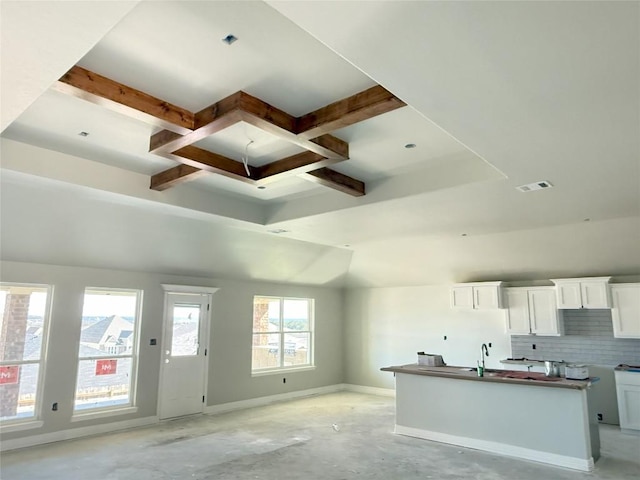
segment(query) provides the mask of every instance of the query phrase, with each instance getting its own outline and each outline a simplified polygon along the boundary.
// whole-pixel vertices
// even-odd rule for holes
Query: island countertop
[[[587,389],[597,378],[591,378],[584,380],[570,380],[560,377],[546,377],[543,373],[527,372],[507,370],[499,370],[485,369],[485,373],[483,377],[478,377],[477,372],[469,367],[451,366],[446,366],[434,367],[415,364],[410,364],[406,365],[394,366],[381,368],[382,371],[387,371],[406,374],[448,378],[471,381],[492,382],[504,384],[514,384],[547,387],[580,390]]]

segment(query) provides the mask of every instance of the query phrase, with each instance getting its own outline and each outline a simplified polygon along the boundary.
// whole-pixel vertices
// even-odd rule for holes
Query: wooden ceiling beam
[[[150,138],[150,151],[179,162],[177,166],[152,176],[150,188],[160,191],[196,178],[209,171],[251,184],[266,183],[289,176],[298,175],[316,183],[356,196],[365,195],[365,187],[363,182],[328,168],[332,164],[349,158],[349,148],[346,142],[328,133],[333,130],[344,127],[406,105],[382,87],[376,86],[298,118],[292,116],[244,92],[240,91],[194,114],[186,110],[75,65],[54,85],[56,90],[106,107],[163,128]],[[282,139],[301,146],[308,151],[259,167],[249,167],[250,175],[246,173],[243,163],[193,146],[196,142],[240,121],[245,121]]]
[[[244,92],[240,92],[241,96],[239,109],[242,113],[242,120],[260,129],[291,143],[296,144],[308,150],[325,157],[340,160],[348,160],[348,143],[330,135],[323,135],[313,141],[308,138],[303,138],[297,135],[297,129],[298,119],[281,110],[276,108],[265,102]]]
[[[321,168],[300,175],[302,178],[342,192],[357,197],[365,195],[365,184],[361,181],[331,169],[327,168]]]
[[[194,117],[194,130],[184,135],[178,135],[167,130],[158,132],[151,137],[150,144],[150,152],[158,154],[166,153],[170,153],[187,146],[227,128],[241,121],[240,99],[242,92],[237,92],[220,101],[215,103],[196,113]]]
[[[211,174],[207,171],[199,168],[184,164],[178,164],[178,165],[162,172],[151,176],[150,187],[152,190],[161,191],[196,179]]]
[[[329,159],[315,153],[306,151],[259,167],[257,167],[258,183],[263,185],[292,176],[304,173],[336,163],[336,159]]]
[[[298,118],[296,133],[303,138],[314,138],[331,132],[397,109],[407,105],[379,84],[368,89],[351,96],[328,105]]]
[[[191,145],[236,123],[244,121],[285,141],[296,144],[319,155],[339,161],[348,159],[349,151],[347,142],[327,134],[311,139],[301,138],[295,133],[297,122],[296,118],[245,92],[240,91],[200,111],[195,114],[194,131],[182,136],[166,130],[157,133],[150,138],[150,152],[158,154],[173,152],[183,147]]]
[[[298,137],[298,144],[309,150],[327,157],[338,160],[347,160],[349,157],[349,144],[346,142],[330,134],[324,134],[324,135],[311,139],[307,141],[301,142],[301,137]]]
[[[296,132],[297,118],[292,116],[281,110],[251,95],[241,91],[239,107],[242,112],[246,114],[243,120],[252,122],[257,127],[274,135],[289,141],[296,136]]]
[[[227,177],[242,181],[246,183],[255,184],[257,179],[257,173],[255,167],[249,166],[250,175],[248,176],[243,163],[208,151],[191,145],[182,148],[170,154],[165,154],[164,156],[184,164],[204,170],[208,172],[219,174]]]
[[[65,94],[91,102],[150,124],[181,134],[187,134],[193,129],[194,121],[194,114],[187,110],[169,103],[140,91],[117,82],[78,66],[74,66],[53,85],[54,89]]]
[[[354,196],[363,196],[365,188],[364,183],[328,168],[318,168],[324,165],[323,161],[332,162],[332,160],[324,158],[312,152],[303,152],[297,155],[259,167],[249,167],[257,181],[246,177],[246,170],[242,179],[237,164],[241,163],[229,159],[223,160],[212,157],[218,155],[202,150],[195,151],[188,149],[180,151],[181,155],[188,155],[189,158],[176,155],[166,155],[170,159],[187,162],[151,176],[150,188],[157,191],[161,191],[199,178],[212,172],[222,174],[228,177],[259,185],[267,184],[294,175]],[[234,163],[230,171],[224,170],[230,166],[227,161]],[[286,165],[279,164],[286,161]]]

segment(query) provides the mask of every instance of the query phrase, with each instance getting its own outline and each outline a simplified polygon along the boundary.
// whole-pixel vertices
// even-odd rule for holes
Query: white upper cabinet
[[[617,284],[611,285],[612,302],[613,304],[612,313],[614,337],[623,338],[640,338],[640,284]]]
[[[456,284],[452,286],[450,292],[451,308],[457,308],[482,309],[497,309],[502,308],[502,282],[479,282],[475,283]]]
[[[555,291],[554,287],[523,287],[521,288],[506,288],[507,306],[507,330],[510,335],[525,334],[531,334],[551,336],[561,336],[562,331],[557,309]]]
[[[562,309],[603,308],[611,308],[610,294],[609,289],[609,281],[611,277],[591,277],[589,278],[554,279],[550,280],[556,284],[557,302],[557,308]]]
[[[469,286],[453,286],[450,291],[451,303],[452,308],[473,308],[473,288]]]
[[[508,311],[507,314],[507,329],[508,333],[518,335],[527,335],[531,333],[530,321],[529,317],[528,294],[526,288],[506,288],[506,298]]]
[[[557,300],[558,308],[571,309],[578,309],[582,308],[582,300],[580,284],[579,282],[563,282],[557,285]]]

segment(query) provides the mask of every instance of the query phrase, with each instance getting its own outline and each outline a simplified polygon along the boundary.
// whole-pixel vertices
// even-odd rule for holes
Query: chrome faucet
[[[484,342],[481,347],[482,362],[482,366],[483,370],[485,366],[485,356],[489,356],[488,348],[486,344]]]

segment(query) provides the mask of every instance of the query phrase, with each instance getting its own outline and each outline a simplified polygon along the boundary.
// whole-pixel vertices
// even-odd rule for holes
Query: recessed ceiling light
[[[237,41],[238,39],[237,37],[232,34],[230,34],[228,35],[221,40],[228,45],[230,45]]]
[[[516,187],[516,189],[522,192],[528,192],[538,190],[547,189],[553,187],[553,186],[550,182],[546,181],[540,181],[536,182]]]
[[[85,131],[80,131],[78,135],[84,137],[90,136],[89,135],[89,133]]]
[[[408,149],[412,149],[417,147],[417,145],[413,143],[409,143],[405,145],[404,148]]]
[[[265,187],[267,186],[261,185],[259,186],[257,186],[257,188],[262,190],[267,188]]]
[[[274,229],[272,230],[268,230],[269,233],[278,234],[287,233],[290,231],[283,229]]]

